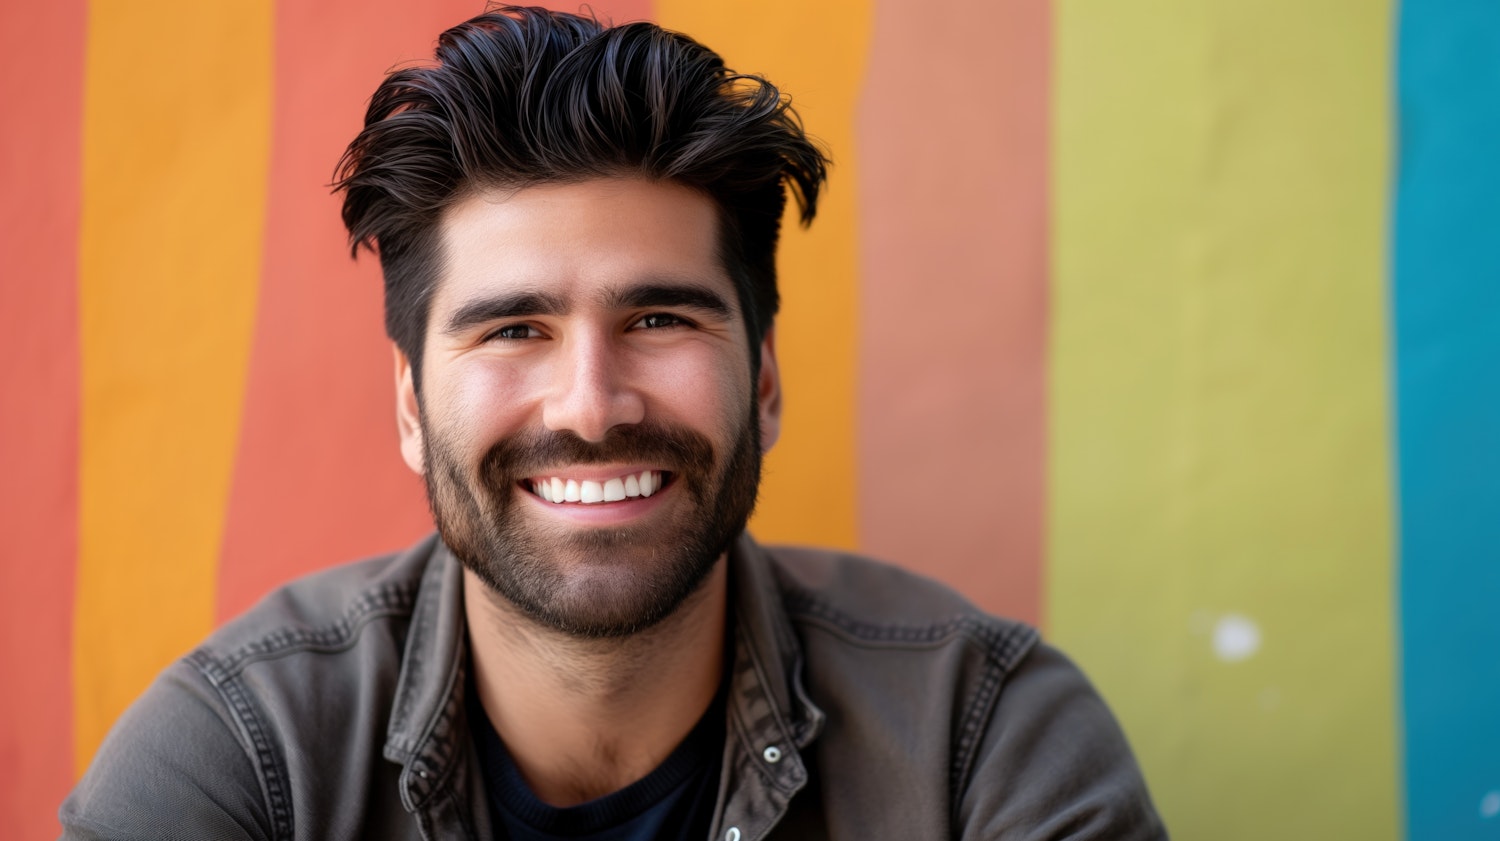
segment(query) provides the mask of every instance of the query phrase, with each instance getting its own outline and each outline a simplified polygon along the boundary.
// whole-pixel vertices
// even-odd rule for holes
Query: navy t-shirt
[[[557,839],[587,839],[591,841],[649,841],[653,839],[700,841],[707,837],[716,804],[725,732],[725,691],[722,687],[707,711],[687,737],[652,773],[621,790],[577,806],[558,808],[542,802],[530,790],[485,713],[471,681],[468,700],[474,738],[493,813],[503,837],[517,841],[553,841]]]

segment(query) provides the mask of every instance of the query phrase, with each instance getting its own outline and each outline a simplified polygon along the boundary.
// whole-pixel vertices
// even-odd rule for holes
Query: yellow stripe
[[[1390,3],[1356,0],[1206,4],[1189,0],[1118,4],[1063,1],[1058,5],[1049,601],[1053,632],[1095,678],[1128,728],[1174,836],[1248,840],[1289,836],[1388,839],[1398,835],[1393,694],[1390,474],[1388,453],[1384,260],[1389,157]],[[1259,631],[1259,646],[1245,659],[1218,656],[1214,642],[1250,641],[1236,614]]]
[[[857,268],[856,163],[854,153],[854,110],[863,78],[871,27],[871,11],[867,0],[815,3],[786,0],[710,3],[694,0],[656,0],[656,18],[663,26],[685,32],[716,50],[736,72],[762,74],[791,96],[809,131],[830,148],[835,162],[831,185],[812,230],[804,231],[788,215],[778,259],[782,307],[775,332],[786,406],[781,441],[767,458],[761,503],[751,527],[762,540],[809,542],[853,548],[856,540],[855,394],[856,374]]]
[[[258,280],[269,148],[273,6],[268,2],[225,4],[177,1],[152,3],[96,2],[90,10],[85,84],[80,279],[82,367],[80,543],[74,646],[76,761],[82,771],[112,721],[162,667],[196,643],[212,626],[216,566],[238,429]]]

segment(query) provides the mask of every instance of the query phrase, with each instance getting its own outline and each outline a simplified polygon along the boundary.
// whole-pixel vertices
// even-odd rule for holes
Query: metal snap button
[[[766,762],[774,764],[778,762],[782,756],[781,750],[777,746],[773,745],[765,748],[763,752],[763,757]]]
[[[740,830],[736,827],[730,827],[725,834],[725,841],[739,841],[741,835]]]

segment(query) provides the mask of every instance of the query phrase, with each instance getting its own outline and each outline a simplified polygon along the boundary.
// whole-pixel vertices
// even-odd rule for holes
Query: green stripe
[[[1255,839],[1282,837],[1396,838],[1391,573],[1392,559],[1383,260],[1387,202],[1389,6],[1369,2],[1218,4],[1156,1],[1144,5],[1061,2],[1058,7],[1048,611],[1052,634],[1092,675],[1125,723],[1171,830],[1182,838]],[[1248,658],[1230,663],[1215,654],[1214,630],[1232,614],[1258,628],[1261,646]]]

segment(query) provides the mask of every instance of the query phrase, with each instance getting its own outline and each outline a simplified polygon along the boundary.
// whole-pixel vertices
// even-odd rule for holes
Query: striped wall
[[[1124,723],[1176,838],[1482,839],[1500,835],[1500,550],[1500,44],[1500,12],[1483,0],[1108,4],[1071,0],[614,1],[592,5],[615,21],[649,17],[713,44],[737,70],[764,73],[787,89],[837,162],[826,206],[812,231],[789,230],[781,258],[785,310],[776,330],[788,410],[753,528],[762,539],[858,547],[952,582],[988,608],[1037,623],[1093,676]],[[0,401],[0,836],[53,837],[55,808],[117,715],[163,666],[281,580],[320,566],[401,546],[430,528],[419,485],[398,458],[375,264],[349,261],[327,180],[383,70],[428,55],[438,30],[481,9],[479,0],[203,3],[22,0],[0,5],[0,64],[10,85],[0,138],[0,333],[11,341]]]

